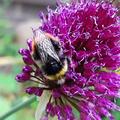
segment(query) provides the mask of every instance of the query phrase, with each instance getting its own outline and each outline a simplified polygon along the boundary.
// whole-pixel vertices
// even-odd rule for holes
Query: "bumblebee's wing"
[[[37,109],[35,113],[35,120],[40,120],[44,114],[46,109],[46,106],[49,101],[50,95],[48,91],[44,91],[42,95],[43,96],[41,96],[38,98],[39,102]]]
[[[51,41],[50,40],[45,34],[45,33],[39,30],[38,29],[35,33],[35,38],[34,38],[37,45],[38,50],[37,48],[39,55],[40,53],[41,59],[42,63],[43,62],[47,61],[48,55],[55,59],[56,61],[60,61],[58,56],[53,46]]]

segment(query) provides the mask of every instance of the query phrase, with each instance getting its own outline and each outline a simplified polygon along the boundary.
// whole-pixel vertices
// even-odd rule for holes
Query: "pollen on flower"
[[[20,49],[19,52],[22,55],[25,65],[22,70],[22,72],[15,77],[18,82],[26,82],[26,81],[38,83],[38,86],[31,86],[26,89],[26,92],[31,95],[41,96],[44,91],[49,91],[50,97],[46,106],[45,115],[44,117],[41,117],[41,120],[45,119],[49,119],[49,116],[57,116],[59,120],[77,120],[75,119],[85,120],[89,119],[90,120],[102,120],[103,117],[107,117],[108,119],[113,120],[114,118],[111,112],[113,110],[120,111],[120,107],[116,105],[113,100],[119,98],[120,98],[120,75],[119,75],[113,71],[120,67],[120,30],[119,13],[118,15],[119,10],[113,3],[109,1],[89,0],[82,0],[79,2],[74,2],[71,0],[72,2],[68,4],[63,3],[59,1],[58,7],[54,10],[49,9],[47,15],[41,14],[42,24],[37,30],[43,31],[49,33],[54,36],[58,38],[61,44],[61,47],[65,56],[69,59],[68,70],[63,78],[65,83],[57,86],[56,81],[51,81],[47,78],[45,76],[41,68],[40,64],[33,59],[32,54],[32,40],[30,39],[27,41],[28,49]],[[72,109],[76,109],[80,114],[79,118],[77,118]],[[107,70],[103,70],[104,67]]]

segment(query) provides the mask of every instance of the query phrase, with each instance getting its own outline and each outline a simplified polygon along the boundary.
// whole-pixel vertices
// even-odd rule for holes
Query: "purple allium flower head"
[[[115,119],[114,118],[111,113],[112,110],[120,111],[120,107],[114,103],[114,99],[120,98],[120,75],[119,75],[113,71],[120,67],[120,19],[118,13],[118,9],[113,3],[108,1],[90,0],[81,0],[81,2],[72,2],[69,4],[59,2],[58,7],[54,10],[49,9],[47,15],[41,14],[42,26],[38,29],[51,34],[59,39],[61,43],[63,50],[64,54],[70,59],[69,68],[65,76],[65,83],[59,86],[50,87],[46,81],[49,81],[44,76],[38,64],[34,61],[32,57],[31,46],[31,40],[27,41],[29,49],[20,49],[19,53],[23,56],[23,59],[26,65],[23,69],[21,74],[17,75],[16,80],[20,82],[30,81],[37,82],[40,86],[34,86],[27,88],[26,92],[30,94],[34,94],[40,97],[44,91],[49,91],[50,97],[46,106],[46,110],[45,117],[42,118],[48,119],[49,115],[52,116],[57,116],[59,120],[77,120],[76,116],[74,114],[73,109],[75,109],[81,114],[79,119],[84,120],[101,120],[105,116],[111,120]]]

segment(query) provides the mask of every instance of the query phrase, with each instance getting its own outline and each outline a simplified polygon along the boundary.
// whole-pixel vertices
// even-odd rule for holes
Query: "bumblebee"
[[[35,60],[39,62],[40,66],[41,69],[45,78],[51,83],[53,82],[60,85],[60,84],[64,84],[65,80],[64,79],[65,73],[67,72],[68,68],[68,60],[65,56],[62,49],[59,39],[55,37],[48,33],[46,33],[42,31],[39,29],[40,30],[35,30],[33,39],[32,44],[32,55],[34,59]]]

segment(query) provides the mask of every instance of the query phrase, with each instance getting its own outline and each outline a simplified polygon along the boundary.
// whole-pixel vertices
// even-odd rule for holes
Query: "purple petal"
[[[48,103],[46,107],[46,112],[50,114],[51,116],[55,116],[55,110],[52,104],[50,103]]]
[[[30,52],[32,51],[32,39],[28,39],[27,42]]]
[[[58,89],[54,89],[52,92],[52,96],[55,98],[60,98],[61,94],[60,95],[60,90]]]
[[[40,76],[42,73],[41,69],[39,67],[37,70],[36,68],[35,75],[36,76]]]
[[[108,88],[104,85],[102,84],[96,83],[95,85],[95,89],[96,91],[101,93],[105,93]]]
[[[26,93],[31,94],[29,95],[34,94],[37,96],[41,96],[43,92],[43,89],[38,87],[30,87],[26,89]]]
[[[28,56],[24,55],[23,58],[23,62],[24,60],[25,64],[31,65],[35,63],[34,62],[30,56]]]
[[[105,116],[109,118],[111,120],[115,120],[115,119],[109,111],[103,107],[98,107],[99,112],[100,114]]]
[[[27,55],[25,56],[30,56],[30,51],[28,49],[24,49],[22,48],[18,51],[20,55],[21,54],[22,56]]]
[[[23,68],[23,72],[25,72],[29,73],[33,72],[33,68],[30,66],[24,66]]]
[[[20,73],[22,74],[18,74],[15,79],[19,82],[25,82],[29,80],[30,78],[30,74],[26,73]]]
[[[75,120],[74,115],[72,111],[72,109],[69,105],[65,105],[64,108],[64,113],[66,117],[66,120],[68,119],[73,120],[74,118]]]

